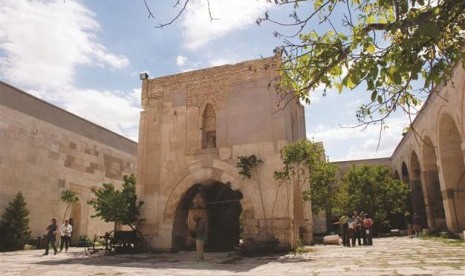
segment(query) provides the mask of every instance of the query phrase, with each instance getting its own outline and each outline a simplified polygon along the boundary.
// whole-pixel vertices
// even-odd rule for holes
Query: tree
[[[362,165],[364,166],[353,166],[349,172],[345,176],[338,193],[338,207],[343,213],[350,214],[355,210],[367,212],[374,220],[378,228],[381,226],[385,227],[389,227],[390,223],[388,217],[393,214],[401,213],[405,207],[409,193],[409,187],[401,181],[393,178],[391,170],[387,167],[382,165],[372,166]]]
[[[87,202],[96,209],[96,214],[91,217],[100,217],[106,222],[115,222],[115,230],[118,223],[130,226],[134,231],[136,226],[141,220],[139,217],[141,206],[145,203],[142,201],[137,201],[137,197],[135,188],[136,182],[135,176],[132,174],[129,176],[123,176],[124,183],[121,191],[116,189],[112,183],[102,183],[103,187],[97,188],[92,188],[95,197]]]
[[[70,190],[63,190],[60,198],[64,203],[67,203],[67,207],[66,207],[62,222],[63,223],[66,218],[67,213],[70,206],[73,204],[77,203],[79,200],[79,198],[77,192]]]
[[[327,229],[331,229],[333,209],[336,204],[336,196],[338,181],[338,169],[336,165],[325,160],[321,158],[320,162],[317,162],[313,165],[313,169],[310,176],[310,189],[304,190],[303,193],[304,200],[311,200],[312,208],[312,212],[317,215],[320,211],[324,211],[326,215],[326,219]]]
[[[268,225],[265,207],[261,185],[258,168],[258,166],[262,164],[264,160],[257,158],[255,154],[248,156],[238,156],[239,162],[235,165],[239,170],[239,174],[243,176],[243,179],[252,179],[252,172],[256,176],[261,202],[264,219],[265,225],[265,231],[266,239],[268,239]]]
[[[309,94],[321,86],[325,92],[331,89],[336,89],[340,92],[347,88],[352,89],[359,87],[369,93],[369,102],[361,106],[357,112],[357,117],[361,123],[383,122],[397,108],[401,108],[408,113],[420,103],[416,92],[431,92],[433,87],[445,79],[450,79],[452,70],[456,63],[465,57],[465,1],[443,0],[434,1],[426,0],[313,0],[313,12],[302,11],[302,5],[306,8],[311,5],[303,5],[304,1],[276,0],[277,5],[294,4],[290,25],[297,28],[295,35],[284,37],[284,47],[285,59],[282,72],[282,91],[287,94],[290,88],[300,98],[309,102]],[[311,30],[307,28],[315,23],[325,31]],[[267,16],[258,22],[271,19]]]
[[[287,31],[276,31],[275,36],[282,39],[284,58],[278,90],[284,95],[289,93],[309,103],[311,92],[323,87],[325,93],[334,88],[340,93],[346,89],[360,88],[367,91],[368,102],[359,107],[357,118],[362,125],[379,122],[383,125],[385,119],[394,111],[399,108],[410,114],[420,103],[418,93],[423,92],[430,93],[434,87],[444,80],[450,80],[453,67],[465,57],[465,1],[447,0],[302,0],[263,0],[281,7],[285,10],[290,7],[289,21],[276,21],[268,11],[262,18],[257,19],[257,24],[271,22]],[[176,0],[175,7],[181,7],[176,17],[159,27],[168,26],[181,16],[190,0]],[[210,0],[204,0],[207,4],[211,20]],[[293,100],[288,97],[282,96],[283,101]],[[149,17],[154,17],[147,5]]]
[[[6,209],[5,213],[2,217],[0,224],[0,251],[5,251],[22,250],[25,244],[29,241],[31,232],[29,230],[29,221],[28,216],[29,212],[27,209],[26,203],[22,193],[18,192],[14,198],[13,202],[9,202],[9,205]]]
[[[311,201],[312,208],[312,212],[316,214],[321,211],[326,212],[328,222],[330,221],[331,213],[334,203],[335,187],[337,183],[337,168],[334,164],[328,163],[325,158],[324,149],[321,143],[317,143],[309,140],[302,140],[293,144],[287,145],[283,148],[282,155],[284,164],[284,168],[280,171],[275,172],[275,179],[295,184],[294,188],[301,193],[304,200]]]

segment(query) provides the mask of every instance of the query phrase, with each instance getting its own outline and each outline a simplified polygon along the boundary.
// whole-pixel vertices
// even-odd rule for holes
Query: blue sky
[[[184,15],[172,25],[159,29],[155,28],[158,24],[168,22],[178,11],[172,7],[176,1],[146,0],[156,18],[150,20],[143,0],[36,1],[16,0],[1,0],[0,37],[1,80],[8,83],[104,127],[137,141],[140,106],[140,72],[148,72],[151,78],[161,76],[273,55],[273,49],[281,45],[281,41],[272,35],[277,26],[270,24],[256,25],[255,20],[267,10],[277,17],[286,18],[287,12],[283,9],[278,9],[262,0],[211,0],[213,17],[218,19],[211,22],[205,5],[206,1],[194,0]],[[403,128],[408,125],[408,118],[398,113],[388,121],[389,128],[382,133],[381,143],[377,151],[379,125],[364,130],[348,127],[356,124],[355,112],[358,105],[368,102],[370,95],[359,89],[354,91],[345,91],[342,96],[332,91],[324,98],[318,90],[312,97],[312,104],[306,107],[306,121],[307,137],[323,142],[330,161],[385,157],[389,157],[401,139]]]

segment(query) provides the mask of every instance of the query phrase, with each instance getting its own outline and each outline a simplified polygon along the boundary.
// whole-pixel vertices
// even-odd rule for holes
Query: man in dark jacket
[[[56,241],[56,234],[58,230],[57,222],[55,218],[52,218],[51,223],[46,229],[47,230],[45,252],[43,255],[48,255],[49,248],[49,244],[51,243],[53,247],[55,256],[57,254]]]

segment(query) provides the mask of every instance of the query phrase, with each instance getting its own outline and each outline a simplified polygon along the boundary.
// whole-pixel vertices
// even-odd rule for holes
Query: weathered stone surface
[[[44,250],[34,250],[0,253],[0,275],[4,276],[17,275],[165,275],[169,276],[192,275],[251,275],[255,276],[284,275],[391,275],[453,275],[462,276],[465,272],[465,245],[449,245],[440,241],[416,239],[410,239],[405,237],[374,239],[374,246],[349,248],[341,246],[327,246],[321,245],[305,247],[310,251],[299,256],[292,254],[250,258],[241,258],[228,252],[206,252],[206,262],[195,262],[195,251],[184,251],[176,253],[165,253],[105,256],[101,254],[85,255],[82,248],[71,248],[69,252],[56,255],[41,256]],[[420,251],[422,254],[413,254]]]
[[[282,109],[275,107],[278,99],[273,82],[277,75],[280,58],[272,57],[167,76],[144,80],[142,86],[142,103],[144,110],[141,117],[138,162],[138,195],[146,202],[157,202],[157,210],[145,208],[141,212],[148,225],[165,225],[164,231],[142,226],[142,232],[152,239],[151,247],[161,249],[181,249],[186,242],[188,229],[185,218],[190,217],[189,202],[192,189],[200,189],[202,195],[206,197],[209,220],[209,241],[220,239],[221,235],[229,236],[226,225],[239,223],[237,215],[243,212],[243,238],[261,239],[272,236],[277,237],[283,245],[295,245],[299,238],[310,243],[312,223],[310,207],[303,203],[300,193],[287,192],[273,180],[273,172],[281,167],[280,151],[284,145],[305,137],[304,111],[299,102],[293,101]],[[259,167],[260,190],[255,176],[251,179],[244,179],[238,172],[236,165],[239,156],[248,156],[254,154],[265,162]],[[273,224],[273,220],[286,218],[286,225]],[[223,204],[236,204],[241,203],[232,209]],[[222,219],[232,213],[231,221]],[[226,193],[226,186],[233,190]],[[163,240],[163,246],[156,242]],[[148,192],[157,189],[157,193]],[[289,194],[293,199],[285,198]]]
[[[20,190],[25,198],[29,212],[29,224],[33,238],[43,234],[52,217],[56,217],[60,224],[67,205],[60,201],[60,193],[65,189],[70,189],[79,193],[80,203],[73,206],[67,216],[73,220],[74,228],[74,240],[85,234],[92,238],[95,234],[100,235],[114,227],[96,218],[89,218],[95,211],[85,203],[91,196],[90,188],[105,182],[112,182],[117,185],[122,184],[122,175],[136,172],[136,163],[137,144],[121,136],[47,103],[0,81],[0,213]]]

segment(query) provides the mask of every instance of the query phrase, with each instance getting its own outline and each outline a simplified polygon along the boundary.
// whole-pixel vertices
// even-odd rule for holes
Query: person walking
[[[204,253],[204,245],[206,238],[206,227],[205,220],[196,214],[195,216],[194,214],[194,220],[196,223],[195,229],[196,239],[196,247],[197,257],[198,261],[203,261],[205,260]]]
[[[55,218],[52,218],[51,223],[46,229],[47,231],[46,238],[45,253],[42,255],[48,255],[49,248],[49,244],[51,243],[53,247],[55,256],[57,254],[56,241],[56,234],[58,230],[57,222]]]
[[[63,248],[64,246],[65,248],[65,252],[68,252],[69,244],[71,237],[72,229],[73,231],[72,225],[70,225],[68,220],[65,220],[64,224],[62,224],[60,228],[61,238],[60,252],[62,252]]]

